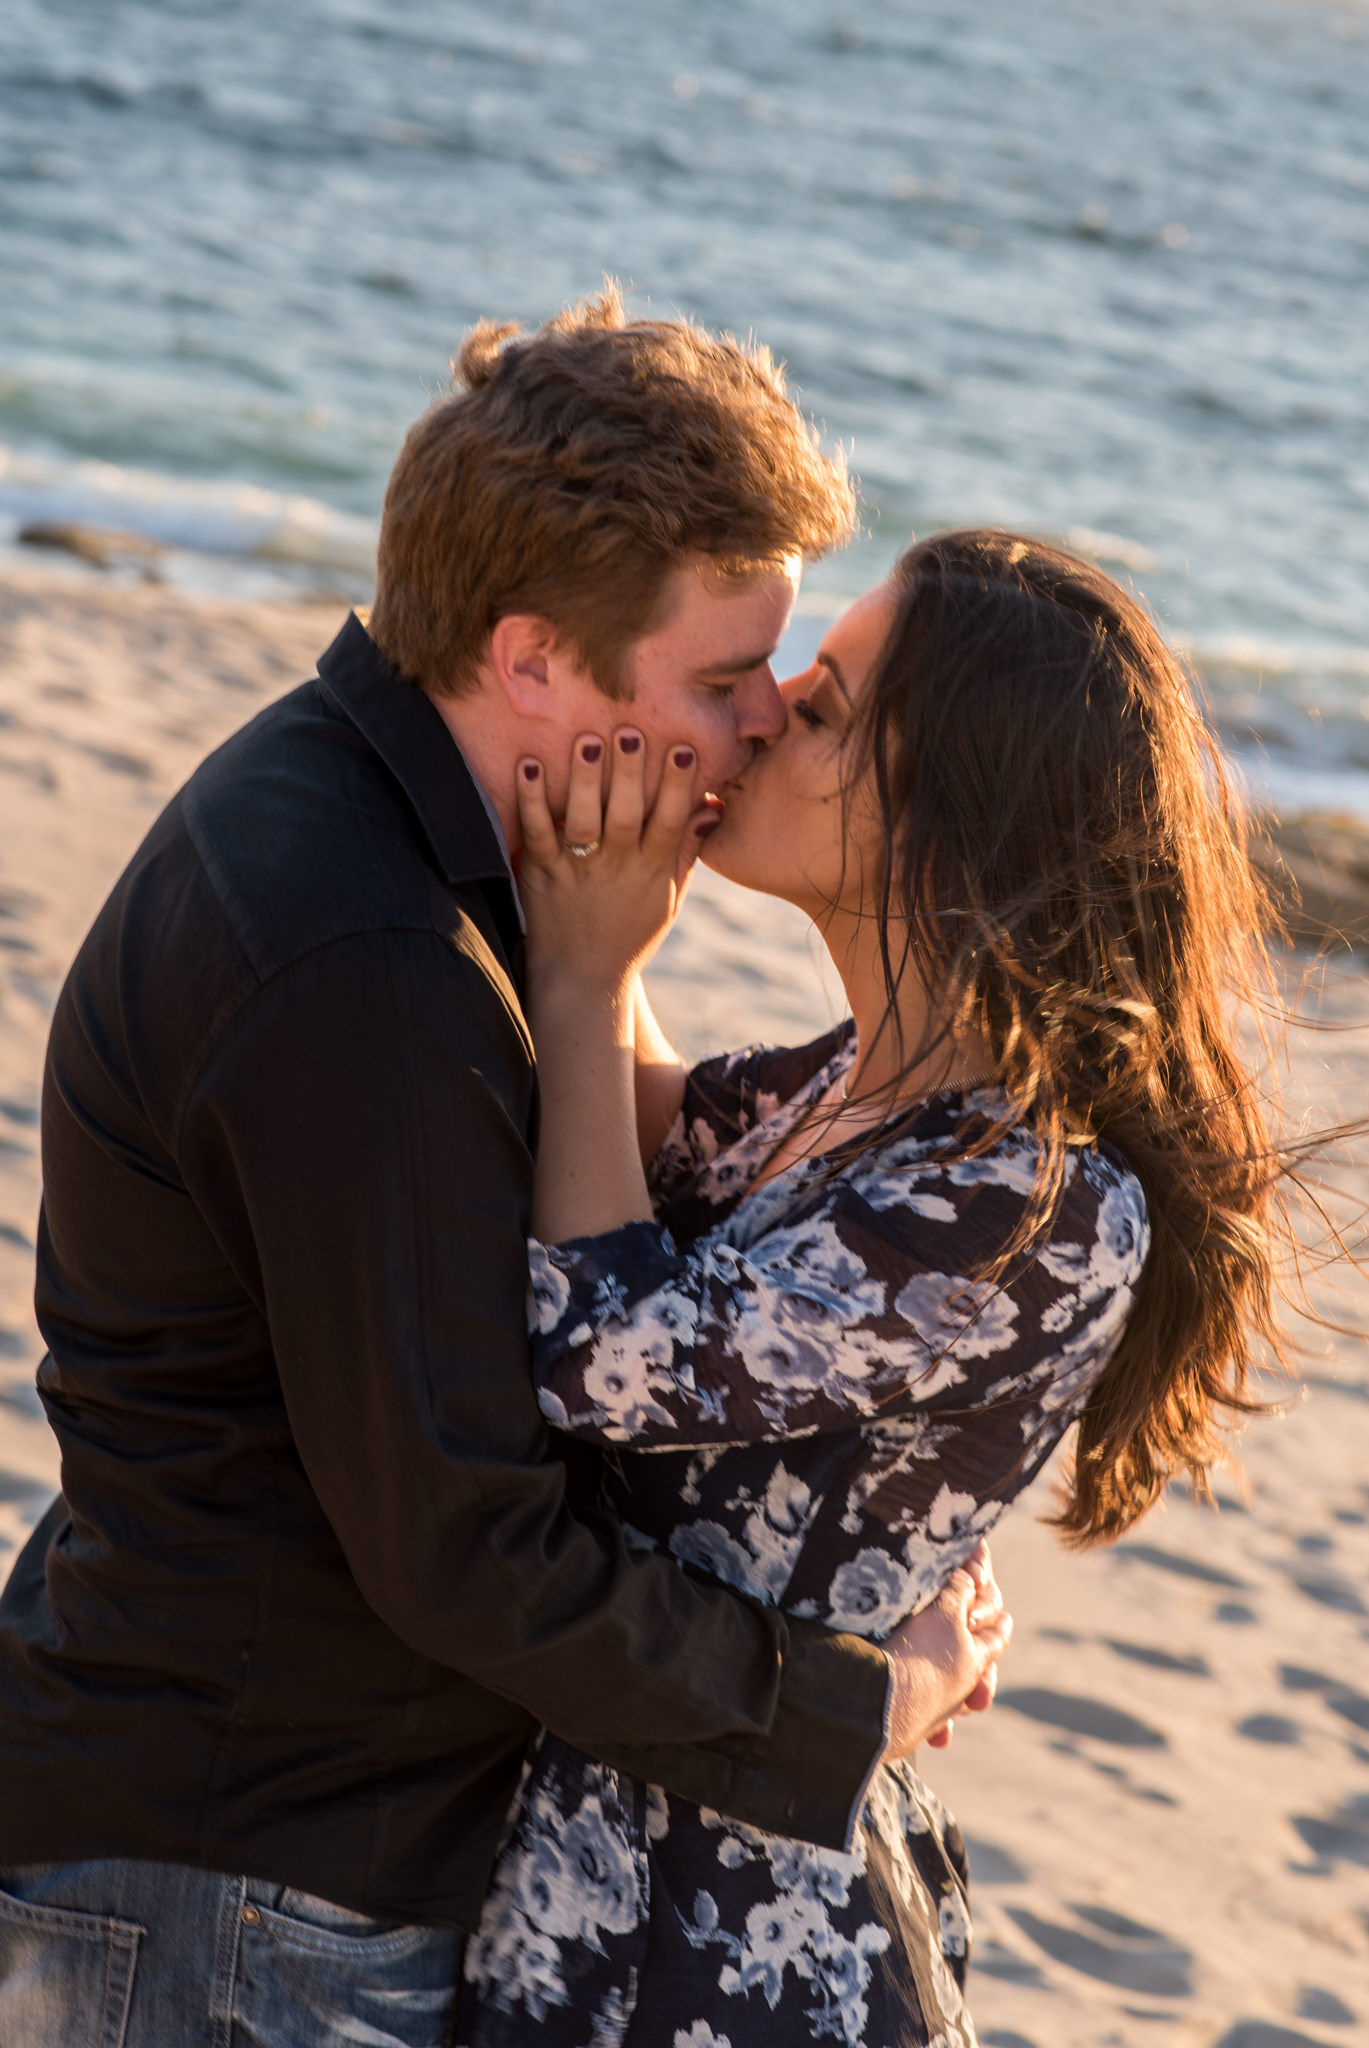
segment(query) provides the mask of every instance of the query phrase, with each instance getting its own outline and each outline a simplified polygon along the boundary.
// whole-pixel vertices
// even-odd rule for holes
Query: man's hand
[[[963,1568],[956,1570],[931,1605],[901,1625],[883,1644],[891,1666],[891,1701],[885,1762],[908,1756],[923,1743],[942,1748],[950,1742],[956,1715],[986,1710],[993,1703],[999,1661],[1010,1641],[1013,1625],[994,1577],[987,1543],[981,1543]]]

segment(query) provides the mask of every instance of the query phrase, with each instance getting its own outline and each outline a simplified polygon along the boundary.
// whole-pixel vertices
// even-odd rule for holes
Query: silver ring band
[[[596,854],[600,847],[600,840],[596,838],[590,842],[578,843],[567,841],[563,842],[565,850],[577,859],[587,859]]]

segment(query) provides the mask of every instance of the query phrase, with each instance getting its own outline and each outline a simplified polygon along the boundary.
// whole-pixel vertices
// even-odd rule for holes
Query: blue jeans
[[[456,1930],[379,1921],[281,1885],[154,1862],[97,1861],[68,1865],[29,1865],[0,1871],[0,2048],[358,2048],[445,2048],[453,2016],[463,1940]]]

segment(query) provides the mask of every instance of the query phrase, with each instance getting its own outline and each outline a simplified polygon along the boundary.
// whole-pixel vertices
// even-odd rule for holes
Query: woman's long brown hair
[[[1011,1109],[982,1142],[987,1147],[1011,1121],[1028,1121],[1042,1146],[1040,1174],[1021,1231],[994,1267],[1000,1276],[1044,1238],[1065,1189],[1071,1148],[1095,1138],[1115,1148],[1139,1177],[1148,1203],[1152,1243],[1133,1314],[1081,1417],[1070,1492],[1056,1523],[1075,1544],[1116,1537],[1152,1504],[1172,1476],[1187,1473],[1201,1493],[1222,1453],[1219,1423],[1256,1406],[1246,1391],[1251,1352],[1282,1356],[1274,1311],[1280,1180],[1287,1170],[1232,1032],[1233,1003],[1268,1015],[1273,981],[1264,936],[1271,910],[1246,850],[1248,826],[1184,673],[1141,605],[1096,568],[1050,545],[995,530],[938,533],[899,561],[897,619],[850,733],[852,787],[874,785],[889,852],[877,911],[891,1011],[903,975],[915,972],[935,994],[945,1033],[978,1032],[999,1059]],[[908,1072],[928,1058],[925,1045],[903,1048]]]

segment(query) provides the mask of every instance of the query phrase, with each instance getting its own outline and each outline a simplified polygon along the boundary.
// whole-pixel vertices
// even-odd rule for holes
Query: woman
[[[1183,676],[1140,607],[1095,569],[1045,545],[993,531],[926,541],[830,631],[811,670],[784,686],[790,721],[706,817],[688,817],[692,756],[677,749],[644,825],[641,748],[617,749],[605,810],[592,742],[574,765],[563,838],[551,824],[538,763],[523,764],[524,886],[530,918],[530,1006],[545,1094],[532,1263],[535,1361],[545,1413],[560,1429],[616,1449],[612,1505],[641,1538],[786,1608],[879,1638],[931,1597],[1078,1418],[1078,1452],[1060,1526],[1075,1543],[1116,1537],[1179,1471],[1203,1486],[1221,1408],[1242,1408],[1247,1334],[1271,1335],[1269,1219],[1277,1165],[1223,1014],[1228,990],[1250,988],[1263,906],[1216,760]],[[877,1771],[845,1856],[764,1835],[619,1776],[548,1737],[533,1754],[468,1969],[463,2042],[629,2042],[632,2048],[741,2048],[813,2037],[851,2043],[973,2042],[963,1996],[969,1926],[959,1834],[908,1766]],[[709,865],[809,912],[842,975],[852,1019],[800,1051],[748,1050],[684,1073],[652,1022],[636,974],[677,906],[682,862],[706,833]]]

